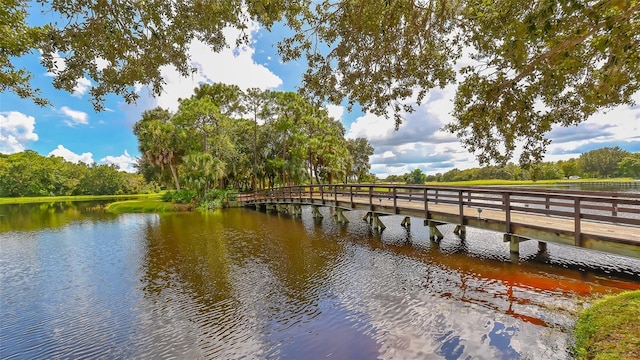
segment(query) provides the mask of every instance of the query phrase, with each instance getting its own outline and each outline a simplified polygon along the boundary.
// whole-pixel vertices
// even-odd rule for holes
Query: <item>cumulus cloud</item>
[[[548,149],[545,161],[565,160],[569,158],[578,158],[582,153],[601,148],[618,146],[624,150],[632,152],[640,151],[640,105],[622,105],[607,111],[598,112],[582,123],[575,126],[554,128],[547,136],[552,142]],[[640,103],[640,92],[633,95],[633,99],[636,103]]]
[[[80,98],[88,92],[92,85],[91,81],[88,78],[84,77],[79,79],[78,80],[72,94],[72,96]]]
[[[345,109],[343,106],[329,104],[325,106],[329,116],[330,117],[340,122],[344,113]]]
[[[455,136],[442,130],[445,124],[453,120],[450,114],[453,105],[450,100],[454,97],[455,87],[448,87],[444,89],[434,89],[427,96],[421,105],[414,104],[415,111],[409,114],[405,114],[403,122],[397,131],[393,120],[371,114],[366,114],[356,119],[349,128],[347,134],[348,138],[366,137],[375,149],[374,155],[371,157],[372,171],[382,177],[391,174],[403,174],[418,168],[428,173],[440,172],[445,169],[454,167],[454,163],[460,162],[462,168],[477,166],[475,161],[466,150],[462,148]]]
[[[616,125],[609,124],[581,123],[576,126],[566,127],[558,127],[550,131],[547,137],[557,144],[574,141],[591,140],[601,137],[608,137],[614,135],[609,129],[614,127]]]
[[[441,130],[445,123],[451,121],[450,113],[452,109],[452,104],[448,99],[453,98],[454,91],[452,88],[432,90],[421,105],[413,104],[415,109],[413,113],[404,114],[404,121],[396,131],[394,121],[381,116],[366,114],[356,119],[351,125],[347,134],[348,138],[366,137],[374,147],[387,146],[398,146],[409,143],[419,143],[440,144],[458,141],[455,136]]]
[[[126,149],[123,154],[119,156],[107,156],[101,159],[100,158],[100,162],[106,164],[113,164],[118,166],[120,170],[132,173],[136,172],[136,170],[133,166],[135,162],[136,158],[131,156]]]
[[[26,143],[38,140],[38,136],[35,132],[35,118],[16,111],[11,111],[9,112],[0,112],[0,153],[9,154],[24,151]]]
[[[628,141],[622,140],[616,140],[600,142],[591,142],[583,143],[574,147],[564,148],[557,148],[550,151],[549,155],[572,155],[568,157],[578,157],[580,154],[594,150],[606,147],[619,147],[624,150],[631,152],[640,152],[640,137]]]
[[[85,125],[89,123],[88,120],[88,114],[84,112],[72,109],[64,105],[59,111],[67,118],[63,122],[68,126],[72,127],[81,124]]]
[[[94,163],[93,156],[92,152],[86,152],[81,154],[77,154],[66,148],[62,145],[58,145],[56,149],[52,150],[47,156],[57,156],[61,157],[70,162],[77,163],[82,162],[90,165]]]
[[[205,44],[195,39],[190,45],[189,54],[191,61],[191,65],[196,71],[188,77],[181,76],[173,67],[167,66],[161,67],[161,73],[166,83],[160,96],[150,101],[142,99],[142,103],[147,108],[158,106],[174,111],[179,107],[178,99],[190,97],[194,92],[193,90],[201,84],[218,82],[238,86],[243,90],[254,87],[263,89],[276,88],[282,84],[282,80],[262,64],[257,64],[252,58],[255,52],[254,48],[249,46],[235,47],[229,47],[217,53],[213,51]],[[238,30],[229,28],[224,31],[228,44],[234,44],[239,34]],[[143,89],[140,96],[150,98],[149,92]]]

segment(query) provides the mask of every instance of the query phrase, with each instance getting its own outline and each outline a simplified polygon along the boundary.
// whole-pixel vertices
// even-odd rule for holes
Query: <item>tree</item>
[[[91,194],[95,195],[118,194],[124,193],[124,188],[125,182],[122,173],[118,171],[117,165],[100,165],[94,164],[80,181],[74,194]]]
[[[45,157],[31,150],[27,150],[22,152],[9,155],[0,155],[0,196],[53,196],[87,194],[87,195],[108,194],[139,193],[148,189],[140,175],[127,173],[119,171],[115,165],[96,165],[88,166],[83,163],[74,164],[56,156]]]
[[[248,115],[252,117],[254,122],[253,133],[253,162],[252,177],[251,181],[253,190],[257,190],[258,166],[258,120],[267,111],[264,107],[270,97],[270,93],[267,91],[263,91],[258,88],[249,88],[242,98],[243,107]]]
[[[565,177],[578,176],[580,176],[580,172],[578,160],[574,158],[573,158],[563,161],[562,160],[558,161],[558,165],[562,171]]]
[[[354,178],[358,182],[362,182],[369,178],[370,162],[370,156],[372,156],[374,152],[374,148],[371,146],[366,138],[347,139],[347,146],[351,160],[350,163],[351,165],[347,174],[347,178]]]
[[[178,111],[170,121],[177,126],[192,135],[198,134],[201,140],[201,146],[190,144],[191,148],[207,153],[210,151],[209,147],[209,143],[214,140],[213,138],[218,132],[224,117],[220,112],[219,107],[208,97],[195,98],[195,96],[189,99],[182,100]]]
[[[221,114],[230,117],[240,114],[244,112],[243,104],[242,102],[244,93],[242,91],[237,85],[231,85],[220,83],[215,83],[213,84],[203,84],[194,89],[194,94],[191,98],[198,99],[208,99],[217,106]]]
[[[192,153],[185,156],[182,166],[184,170],[181,174],[185,177],[186,182],[191,188],[197,192],[199,198],[202,199],[206,192],[210,190],[215,183],[215,181],[223,176],[225,171],[225,165],[219,158],[214,158],[211,154],[205,153]]]
[[[23,68],[19,69],[12,63],[13,59],[17,58],[30,52],[34,49],[39,47],[40,42],[49,28],[39,26],[31,27],[26,24],[28,2],[24,0],[3,0],[0,15],[0,57],[0,92],[4,93],[8,90],[23,98],[32,98],[36,104],[45,105],[49,103],[48,99],[43,98],[38,95],[41,90],[32,88],[30,83],[33,76],[28,69]]]
[[[640,178],[640,152],[636,153],[631,153],[627,155],[618,163],[618,168],[621,175],[628,176],[635,178]]]
[[[405,175],[405,182],[408,184],[423,184],[426,182],[427,176],[423,173],[421,169],[417,168],[412,171],[412,172]]]
[[[629,155],[629,152],[623,150],[616,146],[612,148],[608,147],[593,150],[582,154],[578,160],[580,167],[585,174],[591,177],[605,177],[607,178],[617,176],[618,170],[618,164],[625,156]]]
[[[636,1],[563,1],[545,0],[526,3],[512,0],[436,0],[426,1],[404,0],[378,0],[334,1],[324,0],[299,23],[289,23],[297,31],[293,37],[282,42],[280,48],[286,60],[296,59],[303,54],[309,59],[309,67],[303,78],[303,92],[339,105],[346,97],[350,105],[360,104],[365,111],[394,117],[399,124],[403,111],[410,111],[414,97],[419,103],[430,89],[456,82],[455,64],[465,49],[476,63],[461,68],[453,115],[456,119],[445,128],[456,134],[468,150],[474,153],[481,163],[507,163],[520,141],[523,145],[520,163],[525,165],[541,161],[549,139],[545,137],[553,125],[572,126],[585,120],[596,111],[623,104],[632,104],[632,96],[640,87],[640,4]]]
[[[165,166],[169,167],[175,188],[180,191],[180,184],[177,172],[177,165],[181,162],[181,158],[184,152],[182,134],[171,121],[172,114],[167,110],[160,108],[155,108],[144,112],[141,119],[134,126],[134,133],[138,138],[140,152],[144,155],[149,163],[164,170]]]
[[[63,0],[29,2],[22,0],[11,0],[3,3],[2,20],[2,58],[7,48],[9,61],[2,59],[2,85],[22,97],[30,97],[38,100],[36,90],[31,89],[29,82],[32,75],[27,69],[14,70],[11,56],[19,56],[35,49],[41,50],[43,64],[49,72],[56,74],[52,84],[57,88],[72,92],[78,81],[87,76],[94,82],[91,91],[93,105],[98,110],[102,110],[105,94],[112,93],[120,95],[128,102],[134,101],[138,96],[134,89],[137,84],[150,85],[154,94],[160,95],[164,83],[159,69],[166,64],[175,67],[184,77],[196,70],[190,65],[188,51],[191,41],[196,40],[207,44],[215,51],[219,51],[227,45],[223,31],[226,26],[242,30],[237,44],[247,43],[248,39],[246,32],[251,19],[257,21],[268,27],[281,19],[285,11],[294,14],[302,11],[298,0],[269,0],[247,1],[243,0],[176,2],[157,0],[133,2],[93,0],[89,1]],[[27,24],[27,12],[39,11],[55,21],[40,27],[32,27]],[[55,56],[63,57],[65,67],[57,67]]]

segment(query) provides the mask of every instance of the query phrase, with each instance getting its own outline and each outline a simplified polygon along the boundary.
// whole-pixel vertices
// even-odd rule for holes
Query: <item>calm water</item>
[[[401,217],[383,217],[387,229],[381,234],[371,229],[359,212],[345,213],[351,222],[344,226],[335,225],[330,209],[322,209],[325,219],[315,222],[308,207],[299,219],[245,209],[231,209],[210,213],[110,215],[91,210],[89,203],[0,206],[0,359],[64,358],[291,359],[518,359],[570,359],[571,333],[575,311],[588,303],[590,295],[640,288],[640,261],[549,244],[547,255],[536,255],[536,242],[522,243],[520,259],[511,259],[500,234],[468,228],[467,241],[461,242],[448,227],[442,227],[445,238],[440,244],[430,242],[420,219],[414,219],[410,231],[400,228]]]

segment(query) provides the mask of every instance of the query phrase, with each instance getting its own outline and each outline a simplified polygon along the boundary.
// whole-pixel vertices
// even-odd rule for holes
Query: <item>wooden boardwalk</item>
[[[424,218],[424,224],[430,227],[430,238],[439,240],[443,237],[437,227],[443,224],[456,224],[455,233],[464,238],[468,227],[485,229],[502,232],[512,252],[518,253],[520,241],[539,240],[541,249],[546,248],[546,242],[582,247],[631,257],[640,258],[640,194],[537,189],[520,189],[512,187],[449,187],[406,185],[351,184],[347,185],[314,185],[286,187],[239,195],[238,201],[244,206],[278,206],[295,214],[300,205],[310,205],[314,207],[314,215],[319,215],[316,206],[328,206],[336,208],[337,221],[347,221],[341,211],[348,210],[363,210],[375,227],[385,228],[380,216],[399,215],[406,217],[402,224],[410,224],[410,218]]]

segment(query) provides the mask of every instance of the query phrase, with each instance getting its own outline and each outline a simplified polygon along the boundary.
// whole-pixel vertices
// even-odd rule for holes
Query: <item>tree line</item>
[[[105,165],[77,163],[68,162],[61,157],[52,156],[48,157],[43,156],[32,150],[25,151],[8,155],[0,153],[0,197],[42,196],[95,195],[134,194],[151,192],[159,190],[156,184],[148,184],[140,174],[133,174],[120,171],[116,165]]]
[[[444,173],[438,173],[434,175],[426,175],[420,169],[416,169],[411,172],[400,175],[390,175],[385,180],[391,182],[404,182],[412,184],[421,184],[427,182],[451,182],[492,179],[511,180],[553,180],[573,177],[588,178],[604,178],[625,177],[640,178],[640,153],[633,153],[623,150],[618,147],[606,147],[583,153],[577,158],[552,162],[541,162],[527,169],[509,162],[504,166],[490,166],[460,170],[455,168]]]
[[[148,181],[155,181],[165,186],[179,190],[185,188],[196,191],[200,198],[213,189],[233,188],[243,190],[307,183],[363,181],[371,180],[369,158],[374,150],[365,138],[346,139],[344,125],[329,116],[326,110],[310,102],[296,93],[254,89],[242,90],[237,86],[218,83],[201,85],[189,99],[181,99],[176,113],[160,108],[145,111],[134,126],[134,133],[138,138],[141,157],[136,166]]]

